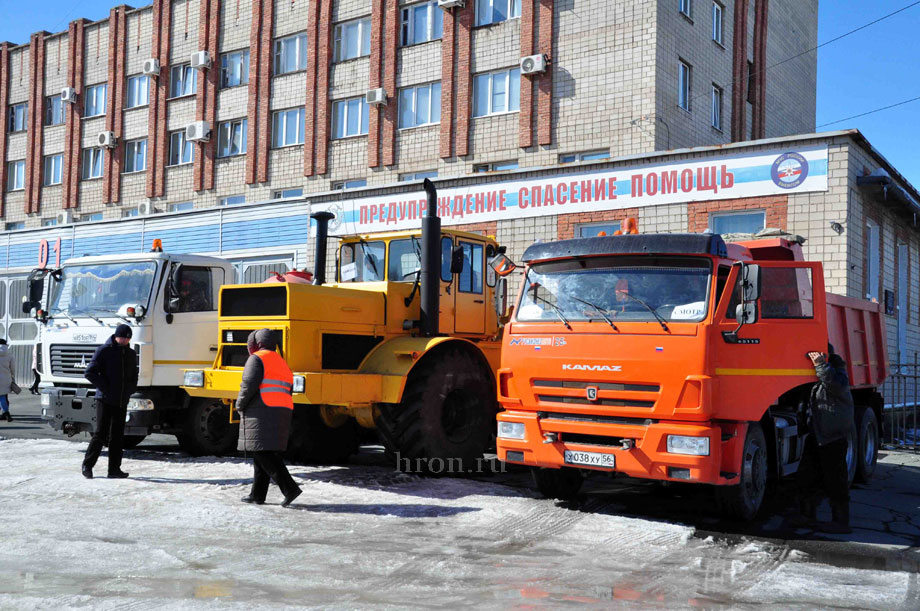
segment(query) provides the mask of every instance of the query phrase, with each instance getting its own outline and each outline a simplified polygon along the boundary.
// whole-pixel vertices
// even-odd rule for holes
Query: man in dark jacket
[[[122,323],[107,341],[97,349],[85,372],[86,379],[96,387],[95,403],[96,415],[96,427],[86,452],[82,467],[83,476],[91,480],[93,476],[92,470],[98,459],[103,445],[107,442],[109,447],[108,462],[108,478],[124,478],[129,476],[121,468],[125,424],[128,400],[137,388],[138,376],[137,355],[129,345],[132,334],[131,327]]]
[[[286,449],[291,426],[293,408],[292,393],[293,374],[282,357],[276,351],[276,343],[269,329],[261,329],[250,334],[247,342],[250,355],[246,363],[235,408],[241,415],[241,423],[238,449],[252,456],[254,464],[254,478],[250,494],[242,498],[243,502],[259,504],[264,503],[271,479],[279,486],[284,497],[282,506],[287,507],[302,492],[289,473],[281,457],[281,452]]]
[[[800,493],[800,507],[806,523],[816,524],[816,510],[821,498],[820,488],[824,490],[830,501],[833,519],[831,523],[821,525],[822,531],[843,534],[851,532],[849,525],[849,487],[846,457],[848,444],[847,438],[854,425],[854,406],[844,360],[834,352],[833,346],[828,344],[828,359],[821,352],[811,352],[807,355],[813,362],[819,382],[813,387],[809,407],[809,432],[798,474],[798,482]]]

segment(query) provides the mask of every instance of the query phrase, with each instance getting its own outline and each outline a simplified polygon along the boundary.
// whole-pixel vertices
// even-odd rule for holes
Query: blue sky
[[[911,42],[920,30],[920,4],[880,23],[820,49],[818,53],[818,91],[817,126],[920,95],[920,45]],[[818,128],[823,131],[856,127],[861,130],[875,147],[916,186],[920,189],[920,156],[917,152],[920,141],[920,100],[903,106],[871,115]],[[30,33],[43,29],[55,32],[65,29],[70,20],[81,17],[97,20],[107,16],[114,0],[36,0],[24,3],[18,0],[0,0],[0,40],[27,42]],[[910,4],[912,0],[821,0],[819,6],[819,42],[823,42]],[[779,2],[773,2],[770,10],[781,10]],[[142,6],[148,2],[140,2],[133,5]]]

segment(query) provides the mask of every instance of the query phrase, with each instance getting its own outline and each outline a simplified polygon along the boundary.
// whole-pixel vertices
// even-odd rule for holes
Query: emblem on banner
[[[774,162],[771,169],[771,176],[774,183],[781,188],[786,189],[791,189],[797,187],[803,183],[807,177],[809,168],[807,160],[801,154],[792,152],[780,155]]]

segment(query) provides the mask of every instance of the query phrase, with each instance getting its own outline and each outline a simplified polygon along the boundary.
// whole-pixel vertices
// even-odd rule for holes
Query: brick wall
[[[774,196],[767,197],[743,198],[710,202],[696,202],[687,204],[688,225],[687,230],[692,233],[698,233],[707,231],[709,224],[709,214],[715,212],[725,212],[749,210],[765,210],[765,227],[787,229],[787,196]]]
[[[31,36],[29,57],[30,61],[30,82],[28,108],[27,150],[25,162],[25,213],[30,214],[39,212],[42,185],[43,133],[42,125],[43,115],[45,55],[45,44],[44,39],[47,32],[39,32]]]
[[[639,218],[639,208],[627,208],[623,209],[602,211],[589,213],[577,213],[561,215],[557,216],[557,239],[567,239],[576,237],[575,232],[576,227],[581,224],[617,221],[621,223],[623,229],[625,218]],[[639,231],[644,231],[640,225]]]
[[[7,41],[0,43],[0,108],[7,112],[9,101],[10,71],[10,45]],[[0,122],[0,171],[6,173],[7,147],[7,133],[8,123],[5,117]],[[3,179],[6,177],[0,174],[0,216],[4,216],[5,212],[7,181]]]

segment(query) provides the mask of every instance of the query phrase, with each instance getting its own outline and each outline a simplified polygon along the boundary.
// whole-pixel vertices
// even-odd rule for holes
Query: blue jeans
[[[0,395],[0,413],[9,413],[9,401],[7,395]]]

